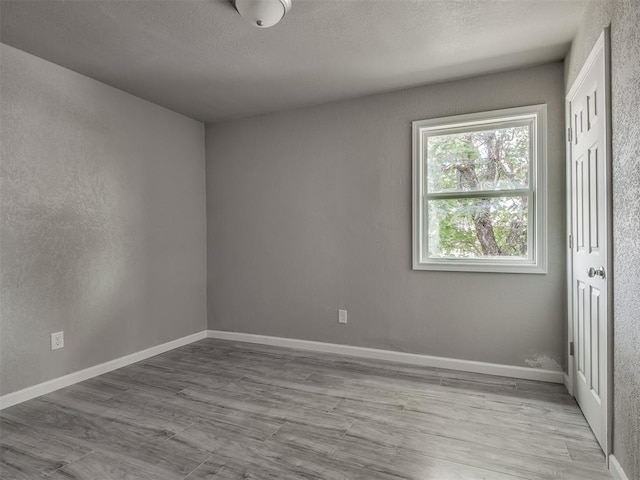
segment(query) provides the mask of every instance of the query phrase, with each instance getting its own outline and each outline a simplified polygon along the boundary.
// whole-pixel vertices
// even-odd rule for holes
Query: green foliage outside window
[[[429,257],[437,258],[527,257],[528,196],[521,191],[528,188],[530,171],[530,133],[528,125],[505,128],[441,135],[429,135],[425,144],[426,151],[426,194],[435,194],[437,198],[429,198],[427,207],[429,223]],[[501,192],[493,195],[455,198],[455,194],[443,199],[437,195],[455,192]]]

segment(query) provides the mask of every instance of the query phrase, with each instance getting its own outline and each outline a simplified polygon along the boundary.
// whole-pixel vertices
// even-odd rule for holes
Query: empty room
[[[427,480],[640,480],[640,0],[0,0],[0,479],[5,480],[404,479]]]

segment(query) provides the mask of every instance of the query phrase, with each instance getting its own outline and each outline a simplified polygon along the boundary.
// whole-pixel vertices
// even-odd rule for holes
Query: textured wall
[[[209,293],[209,328],[339,343],[506,364],[559,369],[563,351],[563,330],[565,309],[563,89],[562,63],[389,93],[310,108],[209,125],[206,136]],[[548,275],[488,274],[411,270],[411,120],[497,109],[539,103],[548,103],[549,216],[548,221],[549,265]],[[337,308],[349,309],[349,325],[337,325]]]
[[[204,159],[204,125],[5,45],[0,45],[1,178],[0,191],[0,261],[1,393],[7,393],[205,329],[206,323],[206,245]],[[49,334],[64,329],[66,346],[63,350],[50,351]]]
[[[640,2],[636,0],[627,0],[615,4],[612,28],[612,94],[613,116],[612,140],[613,144],[614,240],[614,452],[630,479],[640,480],[640,217]]]
[[[581,20],[580,26],[576,34],[569,51],[565,59],[565,90],[568,92],[598,38],[602,32],[611,22],[611,13],[614,3],[612,0],[590,0]]]
[[[590,3],[566,64],[567,90],[573,81],[603,28],[611,23],[612,119],[613,217],[614,239],[613,253],[614,309],[614,389],[614,407],[613,452],[631,480],[640,480],[640,274],[640,174],[640,3],[636,0],[605,1],[599,0]]]

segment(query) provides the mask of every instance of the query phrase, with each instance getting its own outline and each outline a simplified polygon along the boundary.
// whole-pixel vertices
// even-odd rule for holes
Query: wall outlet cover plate
[[[53,350],[60,349],[64,347],[64,332],[62,331],[60,332],[52,333],[51,336],[51,350]]]

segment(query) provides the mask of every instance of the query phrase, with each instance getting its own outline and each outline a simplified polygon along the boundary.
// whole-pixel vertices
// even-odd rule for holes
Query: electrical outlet
[[[343,324],[347,324],[347,310],[338,310],[338,323]]]
[[[60,349],[64,347],[64,332],[62,331],[60,332],[52,333],[51,336],[51,350],[53,350]]]

